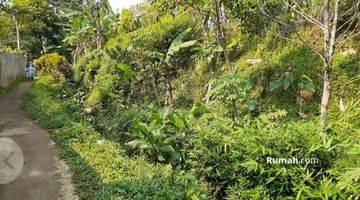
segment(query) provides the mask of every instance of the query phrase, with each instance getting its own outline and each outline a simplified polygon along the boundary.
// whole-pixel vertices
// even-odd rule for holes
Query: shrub
[[[60,76],[69,74],[70,70],[69,66],[65,57],[62,56],[57,53],[53,53],[49,54],[46,54],[35,60],[35,65],[37,69],[40,73],[39,74],[46,75],[50,75],[54,78],[55,82],[60,80]]]
[[[238,112],[239,108],[241,108],[240,104],[248,104],[250,101],[249,95],[252,87],[250,81],[245,80],[241,77],[239,73],[235,72],[236,73],[230,73],[226,74],[220,78],[216,79],[214,82],[214,88],[207,93],[206,98],[222,104],[223,104],[230,116],[235,122],[238,116]]]
[[[193,121],[189,126],[196,132],[195,137],[191,144],[195,148],[190,151],[187,161],[198,177],[203,177],[212,184],[215,194],[232,199],[271,199],[271,197],[298,198],[321,198],[325,196],[332,198],[340,197],[347,198],[351,196],[358,196],[356,191],[358,180],[355,175],[350,176],[349,170],[359,170],[355,160],[359,155],[358,151],[350,160],[343,160],[347,157],[347,152],[354,148],[359,141],[359,136],[349,135],[345,132],[341,131],[320,135],[321,131],[316,119],[307,121],[284,121],[278,118],[275,122],[272,115],[262,115],[256,119],[244,118],[242,125],[233,127],[231,119],[225,119],[212,114],[206,114],[198,120]],[[320,162],[315,164],[267,164],[268,157],[273,158],[316,158]]]
[[[92,82],[93,84],[94,78],[100,66],[100,60],[102,56],[102,54],[100,50],[99,49],[95,49],[94,51],[87,53],[84,54],[78,61],[73,64],[72,68],[74,77],[73,77],[75,81],[84,84],[82,85],[89,89]]]
[[[143,156],[135,157],[129,157],[125,154],[122,146],[111,140],[101,135],[86,121],[86,117],[78,113],[74,112],[70,105],[75,102],[66,98],[61,100],[57,98],[60,90],[52,85],[47,83],[42,78],[35,83],[32,89],[26,96],[26,101],[24,101],[24,108],[27,114],[32,118],[36,118],[43,127],[52,129],[50,133],[51,138],[57,143],[60,156],[66,159],[67,163],[73,172],[73,178],[78,194],[81,199],[166,199],[207,199],[207,185],[198,180],[188,171],[173,169],[170,165],[149,163]]]
[[[132,129],[132,133],[135,139],[126,144],[141,153],[145,153],[151,160],[158,162],[165,162],[167,163],[172,162],[177,163],[185,161],[186,154],[188,153],[189,143],[193,135],[191,131],[187,125],[187,121],[185,116],[177,115],[172,112],[166,112],[162,114],[153,109],[150,119],[149,123],[145,123],[135,119],[134,126]]]

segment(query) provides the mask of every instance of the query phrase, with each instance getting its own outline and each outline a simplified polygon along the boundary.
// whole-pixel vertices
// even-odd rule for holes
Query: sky
[[[117,11],[121,11],[124,8],[128,8],[133,5],[139,3],[143,1],[141,0],[109,0],[109,4],[110,3],[112,7],[115,12]]]

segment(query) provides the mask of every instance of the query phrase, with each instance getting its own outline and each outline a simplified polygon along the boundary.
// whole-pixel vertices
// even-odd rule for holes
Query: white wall
[[[0,87],[4,87],[8,86],[11,82],[15,80],[19,77],[24,75],[24,71],[27,63],[27,61],[26,57],[22,55],[14,54],[0,53]]]

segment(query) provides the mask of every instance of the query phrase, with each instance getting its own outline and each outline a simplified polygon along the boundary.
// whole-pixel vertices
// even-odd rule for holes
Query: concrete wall
[[[0,53],[0,87],[4,87],[8,86],[11,82],[15,80],[19,77],[24,75],[25,65],[26,67],[27,61],[26,56],[14,54]]]

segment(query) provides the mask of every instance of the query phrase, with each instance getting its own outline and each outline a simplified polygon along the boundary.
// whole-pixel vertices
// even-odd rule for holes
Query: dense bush
[[[148,124],[142,122],[136,119],[133,126],[132,133],[135,139],[127,143],[126,145],[137,149],[140,153],[144,152],[150,159],[154,161],[165,162],[171,162],[179,164],[180,163],[184,163],[188,153],[190,146],[191,140],[194,136],[188,126],[185,116],[177,115],[171,112],[162,114],[156,111],[153,111],[150,120]]]
[[[49,54],[46,54],[35,60],[35,66],[40,73],[40,74],[45,75],[50,75],[57,81],[64,75],[68,75],[70,69],[68,64],[66,58],[62,56],[57,53],[53,53]]]
[[[186,31],[184,41],[195,39],[199,34],[198,26],[197,22],[192,19],[190,15],[185,15],[178,18],[167,16],[162,17],[159,22],[155,22],[128,33],[124,33],[109,41],[104,50],[97,49],[83,55],[73,66],[75,81],[82,84],[89,92],[86,104],[91,107],[95,107],[101,104],[121,99],[125,102],[133,101],[131,102],[152,101],[156,100],[159,104],[163,104],[163,100],[165,91],[165,83],[164,76],[167,74],[171,80],[178,75],[178,70],[188,68],[192,60],[177,59],[186,56],[191,55],[191,50],[177,50],[178,57],[172,56],[172,67],[165,68],[162,66],[167,52],[173,41],[182,33]],[[154,88],[149,91],[148,88]],[[137,98],[140,96],[144,98]]]
[[[305,121],[288,121],[286,111],[281,110],[261,115],[257,118],[247,117],[239,120],[236,126],[232,119],[217,115],[213,113],[207,113],[203,105],[197,103],[194,107],[192,113],[175,114],[171,112],[160,113],[153,109],[143,111],[144,115],[126,115],[125,119],[133,125],[125,129],[121,129],[111,137],[118,140],[119,144],[125,144],[127,154],[135,158],[139,156],[145,156],[149,161],[157,163],[169,163],[182,169],[191,169],[197,177],[206,181],[211,185],[212,191],[218,198],[239,199],[270,199],[274,196],[288,198],[322,198],[326,196],[333,198],[359,197],[357,190],[359,186],[357,176],[359,154],[357,145],[360,141],[358,133],[359,126],[346,120],[348,116],[359,117],[360,111],[350,109],[339,116],[334,116],[334,120],[342,124],[334,123],[333,130],[325,135],[320,135],[321,131],[316,118]],[[268,163],[268,158],[303,159],[312,159],[317,163],[302,163],[284,164]]]
[[[232,123],[230,119],[226,120],[212,115],[206,115],[194,123],[196,138],[193,145],[194,149],[190,151],[190,155],[187,161],[196,174],[212,183],[215,190],[222,196],[226,196],[230,199],[270,199],[274,197],[309,198],[335,198],[339,197],[343,198],[359,196],[356,190],[358,183],[357,175],[346,175],[351,181],[346,182],[346,186],[343,185],[344,174],[342,174],[345,166],[347,170],[358,170],[358,164],[353,160],[360,157],[358,153],[351,155],[353,159],[343,161],[360,141],[359,135],[349,135],[343,129],[325,136],[319,135],[321,131],[316,120],[291,122],[280,120],[272,121],[274,114],[263,115],[256,119],[246,118],[242,120],[243,125],[232,128]],[[296,164],[272,164],[267,162],[268,157],[273,158],[317,158],[320,163]],[[282,115],[281,111],[278,116]]]
[[[241,77],[239,73],[229,73],[215,80],[214,81],[214,88],[209,91],[206,96],[207,99],[212,100],[224,106],[232,119],[236,121],[239,113],[237,112],[244,110],[240,104],[247,105],[248,110],[253,110],[254,108],[249,97],[250,96],[251,88],[252,87],[250,81],[245,80]]]
[[[84,87],[90,88],[96,74],[96,73],[100,66],[99,59],[100,59],[102,54],[101,53],[99,49],[97,49],[89,53],[84,54],[79,60],[74,63],[72,67],[74,75],[73,79],[77,82],[81,82]]]
[[[75,106],[75,99],[72,97],[65,99],[61,99],[58,95],[61,88],[58,86],[49,85],[48,81],[43,77],[34,85],[31,92],[27,94],[23,105],[28,115],[38,120],[42,127],[52,129],[50,135],[57,144],[59,149],[59,154],[66,159],[74,174],[72,179],[76,185],[76,189],[81,199],[164,199],[206,199],[207,187],[204,183],[197,181],[190,171],[176,170],[169,165],[161,164],[154,164],[149,162],[143,157],[130,158],[124,153],[124,149],[118,144],[102,136],[92,128],[91,124],[86,120],[86,116],[78,112],[80,108]]]

